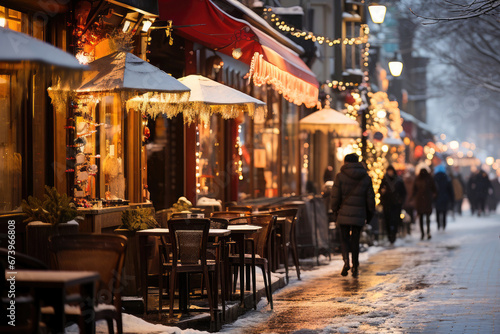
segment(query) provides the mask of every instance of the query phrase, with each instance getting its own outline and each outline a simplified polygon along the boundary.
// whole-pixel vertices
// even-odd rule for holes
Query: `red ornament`
[[[344,98],[345,103],[351,105],[355,103],[356,101],[354,97],[349,93],[347,95],[346,93],[345,100]]]
[[[143,132],[143,136],[144,136],[143,140],[146,141],[148,138],[149,140],[150,134],[150,129],[146,126],[145,125]]]

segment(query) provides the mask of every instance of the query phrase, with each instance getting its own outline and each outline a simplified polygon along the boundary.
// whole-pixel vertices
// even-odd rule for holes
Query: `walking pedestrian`
[[[493,188],[488,176],[486,172],[481,169],[476,177],[476,183],[475,181],[476,188],[477,204],[477,208],[478,216],[484,215],[487,213],[485,212],[486,206],[486,202],[488,195]]]
[[[401,210],[406,197],[406,191],[404,183],[400,177],[398,176],[394,167],[391,164],[387,169],[380,186],[380,197],[383,210],[385,225],[389,241],[393,245],[396,239],[396,235],[399,227],[401,224]]]
[[[410,235],[412,227],[415,222],[415,204],[412,198],[413,187],[415,179],[415,170],[413,166],[409,165],[408,166],[403,176],[403,180],[407,193],[405,201],[403,205],[403,209],[405,210],[407,214],[410,218],[410,225],[407,232]]]
[[[498,204],[500,201],[500,169],[497,169],[496,174],[491,180],[493,191],[489,198],[489,211],[493,213],[495,213],[497,209]]]
[[[472,216],[473,215],[474,215],[477,210],[477,205],[478,202],[477,197],[477,186],[476,181],[478,176],[478,172],[476,168],[475,166],[471,167],[471,173],[468,180],[467,185],[467,196],[470,206]]]
[[[436,215],[438,227],[438,230],[442,229],[445,230],[446,224],[447,213],[449,206],[453,199],[453,191],[451,183],[446,173],[446,167],[442,164],[435,167],[434,174],[434,180],[436,184],[437,188],[437,192],[436,197],[434,202],[436,210]]]
[[[421,234],[421,240],[423,240],[425,236],[424,225],[424,219],[426,220],[427,230],[427,239],[431,239],[430,228],[430,216],[432,212],[432,202],[437,192],[435,183],[427,168],[423,167],[425,168],[421,168],[419,173],[415,180],[412,195],[415,202],[415,206],[419,219]]]
[[[457,212],[461,217],[462,213],[462,208],[463,200],[465,192],[465,184],[462,177],[460,173],[457,170],[452,173],[452,177],[451,179],[453,192],[454,206],[454,212]]]
[[[341,168],[340,172],[336,175],[332,192],[332,209],[334,220],[340,228],[341,238],[341,248],[344,264],[341,275],[346,276],[351,268],[349,260],[349,252],[352,252],[352,276],[358,277],[359,257],[359,243],[361,231],[364,225],[371,220],[375,213],[375,196],[371,179],[362,163],[360,162],[358,154],[347,154],[344,159],[344,164]]]

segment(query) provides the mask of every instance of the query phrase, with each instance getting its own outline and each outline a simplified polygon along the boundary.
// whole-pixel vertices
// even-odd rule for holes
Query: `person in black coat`
[[[401,215],[402,207],[405,201],[407,192],[403,181],[397,174],[395,169],[391,164],[387,169],[380,186],[381,203],[383,207],[384,220],[387,233],[391,246],[395,242],[398,229],[401,224]]]
[[[436,213],[438,228],[438,230],[446,228],[446,224],[447,212],[450,205],[453,201],[454,195],[452,185],[446,173],[446,167],[443,165],[438,165],[435,169],[434,181],[435,181],[437,189],[437,194],[434,203],[436,209]]]
[[[436,187],[434,180],[426,168],[422,168],[419,173],[415,180],[412,193],[412,198],[415,202],[415,206],[419,219],[420,226],[421,232],[421,240],[423,240],[425,236],[424,231],[424,217],[425,217],[427,228],[427,239],[431,239],[430,228],[430,216],[432,212],[432,202],[435,197],[437,192]]]
[[[352,254],[352,274],[355,278],[358,274],[359,260],[359,243],[361,231],[364,225],[372,219],[375,213],[375,196],[373,188],[372,181],[363,165],[359,160],[359,156],[355,154],[345,155],[344,164],[341,168],[340,172],[336,175],[332,192],[332,209],[334,220],[340,229],[341,237],[341,248],[344,264],[341,275],[346,276],[351,268],[349,262],[349,250]]]
[[[491,182],[486,172],[482,170],[480,170],[476,177],[476,183],[475,181],[476,188],[476,192],[477,208],[478,216],[485,215],[486,213],[485,208],[486,210],[486,204],[487,198],[489,194],[493,189]]]

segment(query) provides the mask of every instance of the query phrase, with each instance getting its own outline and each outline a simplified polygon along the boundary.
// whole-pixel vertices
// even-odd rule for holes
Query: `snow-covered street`
[[[494,333],[500,331],[500,239],[500,217],[496,215],[485,217],[472,217],[467,213],[453,221],[450,217],[446,231],[437,232],[435,221],[432,226],[433,236],[431,240],[420,241],[420,233],[414,229],[413,234],[404,240],[398,240],[395,248],[371,247],[368,253],[363,253],[359,279],[339,276],[342,264],[338,255],[329,265],[306,273],[302,282],[297,281],[275,294],[275,305],[272,313],[263,302],[264,307],[258,311],[249,312],[233,324],[224,326],[222,332],[233,333],[472,333]]]
[[[264,297],[261,301],[258,310],[248,312],[233,323],[224,325],[220,332],[228,333],[500,333],[500,220],[499,214],[483,217],[472,217],[468,211],[463,216],[450,219],[446,231],[438,231],[434,219],[432,223],[432,239],[421,241],[419,232],[415,225],[411,236],[397,240],[395,247],[372,247],[360,255],[361,264],[359,278],[339,276],[343,263],[339,254],[335,255],[329,264],[303,271],[301,282],[292,275],[290,284],[274,294],[274,311],[270,309]],[[129,333],[202,333],[196,330],[182,330],[167,326],[150,324],[139,318],[124,313],[124,332]],[[97,325],[97,333],[107,333],[106,323],[102,322]]]

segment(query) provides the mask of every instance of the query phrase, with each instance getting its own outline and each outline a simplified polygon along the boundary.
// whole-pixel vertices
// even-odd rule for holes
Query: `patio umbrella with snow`
[[[4,27],[0,27],[0,68],[26,68],[26,64],[65,69],[81,70],[86,69],[85,65],[80,64],[76,58],[70,54],[54,46],[25,34]]]
[[[230,87],[205,77],[198,75],[190,75],[179,79],[180,82],[191,89],[191,94],[189,98],[189,106],[183,112],[185,118],[190,123],[197,115],[203,120],[208,122],[208,117],[214,113],[219,113],[225,119],[236,118],[241,112],[245,112],[253,116],[255,112],[264,112],[265,102],[259,100]]]
[[[173,104],[188,101],[190,89],[168,74],[131,53],[121,51],[117,51],[89,63],[90,70],[84,73],[83,82],[74,90],[78,95],[79,99],[83,100],[87,98],[95,103],[100,97],[114,93],[120,94],[121,100],[126,103],[127,110],[132,108],[146,112],[153,117],[160,113],[164,113],[171,118],[181,111]],[[67,100],[65,95],[69,91],[55,86],[49,93],[55,102],[60,101],[63,105]]]
[[[312,132],[316,131],[320,131],[325,133],[334,132],[341,137],[360,137],[360,126],[358,122],[335,110],[330,108],[328,106],[305,117],[300,120],[300,130],[307,130]]]

